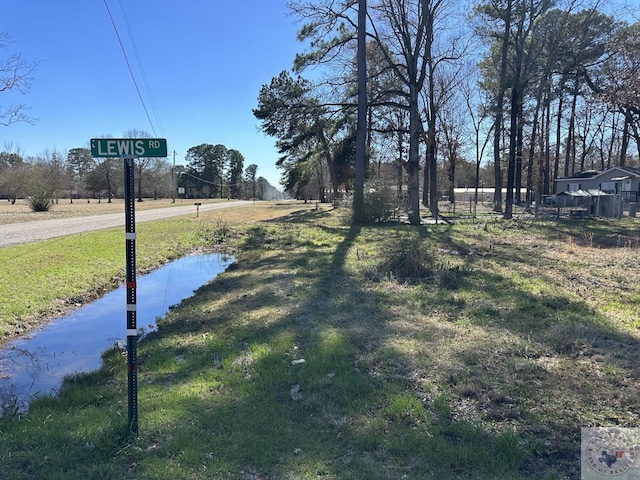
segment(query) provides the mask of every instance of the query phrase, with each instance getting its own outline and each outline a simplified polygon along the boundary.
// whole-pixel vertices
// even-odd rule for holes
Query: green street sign
[[[167,143],[166,139],[130,138],[119,139],[108,138],[90,139],[92,157],[101,158],[148,157],[167,157]]]

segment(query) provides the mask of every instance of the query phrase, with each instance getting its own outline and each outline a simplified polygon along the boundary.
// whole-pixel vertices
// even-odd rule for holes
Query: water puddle
[[[28,337],[10,342],[0,349],[0,413],[8,408],[26,412],[30,400],[37,396],[56,394],[65,376],[98,369],[101,364],[101,353],[118,342],[126,346],[126,288],[122,286],[92,303],[66,316],[54,320]],[[156,319],[164,316],[170,307],[191,296],[195,290],[225,270],[234,261],[231,256],[219,254],[207,254],[183,257],[137,279],[137,325],[141,334],[147,333],[156,329]]]

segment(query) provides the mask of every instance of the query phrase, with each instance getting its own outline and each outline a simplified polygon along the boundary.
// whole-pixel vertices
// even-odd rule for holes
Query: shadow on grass
[[[621,372],[629,373],[629,355],[639,347],[633,338],[613,331],[585,304],[562,295],[539,297],[493,272],[482,271],[473,258],[464,258],[472,270],[458,293],[418,286],[400,291],[390,281],[377,288],[346,268],[351,254],[365,233],[360,227],[310,227],[303,230],[280,222],[252,226],[247,235],[240,264],[173,310],[140,348],[140,437],[128,442],[121,429],[126,417],[124,360],[117,351],[106,355],[103,371],[68,382],[59,399],[37,401],[28,417],[4,420],[0,441],[10,478],[106,478],[229,478],[233,479],[340,478],[538,478],[540,472],[575,474],[577,429],[589,413],[584,399],[616,407],[604,394],[613,392]],[[579,360],[608,352],[612,347],[625,353],[606,356],[604,363],[610,371],[584,371],[582,378],[566,374],[571,369],[587,368]],[[447,225],[436,235],[431,227],[415,229],[424,241],[439,241],[463,252],[464,242],[454,242]],[[415,309],[415,323],[398,320],[403,309]],[[434,310],[446,321],[424,321]],[[465,344],[463,328],[479,336]],[[618,397],[619,406],[627,407],[628,397]],[[467,417],[460,413],[464,406],[473,410]],[[575,470],[565,470],[571,460]],[[368,228],[367,235],[381,234]]]
[[[204,335],[214,326],[224,331],[224,341],[218,345],[216,358],[237,357],[221,362],[235,372],[234,393],[227,406],[219,403],[218,390],[211,416],[213,424],[206,430],[230,432],[231,438],[222,438],[225,448],[215,447],[216,457],[228,450],[229,461],[239,469],[254,469],[266,478],[310,478],[316,475],[344,478],[354,475],[361,478],[415,478],[455,476],[477,474],[513,476],[526,456],[512,432],[492,433],[452,417],[445,394],[429,399],[416,397],[411,380],[397,375],[380,376],[367,363],[378,356],[388,338],[396,335],[389,306],[397,302],[390,294],[368,289],[344,270],[347,257],[361,233],[361,228],[321,227],[322,233],[341,240],[333,249],[305,251],[306,243],[302,242],[286,258],[278,256],[279,265],[261,260],[249,266],[254,271],[264,269],[265,275],[252,275],[254,282],[248,284],[246,276],[230,284],[228,291],[242,290],[251,293],[225,303],[225,318],[217,325],[212,325],[211,318],[198,323],[199,315],[191,313],[189,300],[180,308],[181,326],[163,325],[158,336],[168,339],[188,329],[192,338]],[[200,349],[184,345],[169,354],[169,359],[185,355],[202,360],[171,371],[168,378],[158,378],[159,384],[179,384],[211,370],[211,344]],[[262,323],[258,317],[248,321],[241,316],[266,305],[288,311],[275,322]],[[203,289],[192,307],[207,303],[208,289],[217,297],[231,279],[227,277]],[[232,433],[233,415],[242,421],[237,440]],[[208,408],[189,396],[185,401],[197,411]],[[253,229],[263,247],[269,234]],[[158,346],[158,352],[148,353],[148,358],[161,358],[160,351],[167,353],[165,346]],[[270,271],[297,272],[288,279]],[[287,292],[286,281],[299,282]],[[275,283],[283,290],[277,295],[272,294]],[[326,246],[324,239],[315,238],[316,245]],[[173,407],[174,414],[188,407]],[[241,317],[227,318],[235,310]]]
[[[296,211],[289,214],[285,217],[280,217],[270,220],[264,223],[275,223],[280,224],[284,223],[305,224],[311,221],[316,221],[320,219],[327,218],[331,216],[330,210],[324,209],[320,209],[316,207],[313,211],[308,209]]]
[[[638,231],[638,221],[634,219],[628,219],[576,218],[577,219],[558,219],[553,221],[525,220],[515,220],[510,224],[510,228],[532,227],[548,237],[559,239],[572,238],[577,245],[605,249],[625,247],[640,248],[640,235]]]

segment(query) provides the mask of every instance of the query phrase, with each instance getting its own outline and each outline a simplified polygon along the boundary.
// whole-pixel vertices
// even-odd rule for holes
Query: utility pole
[[[171,172],[172,178],[172,203],[175,203],[176,199],[176,195],[175,174],[175,159],[176,153],[174,149],[173,154],[173,164]]]

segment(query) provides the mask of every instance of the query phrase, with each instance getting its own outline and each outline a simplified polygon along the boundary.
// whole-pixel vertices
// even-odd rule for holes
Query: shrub
[[[395,193],[393,189],[380,178],[375,178],[365,183],[364,192],[364,215],[366,223],[377,223],[389,221],[394,217],[395,203]]]
[[[56,188],[55,184],[56,178],[52,167],[44,162],[38,162],[31,165],[26,175],[25,188],[25,194],[30,206],[31,210],[35,212],[44,212],[48,211],[52,205],[52,200],[55,194]]]
[[[33,212],[44,212],[49,211],[52,205],[52,199],[53,193],[45,188],[31,189],[27,198],[30,207]]]
[[[419,239],[417,235],[404,235],[391,241],[385,245],[380,253],[380,260],[375,268],[375,273],[377,277],[382,278],[394,279],[408,283],[418,283],[434,277],[437,267],[432,249]]]
[[[372,224],[386,222],[394,218],[396,195],[393,188],[388,185],[380,178],[375,178],[366,182],[364,188],[364,209],[363,220],[365,224]],[[351,195],[338,204],[339,208],[344,208],[348,218],[343,219],[345,224],[350,224],[353,207],[353,199]]]

